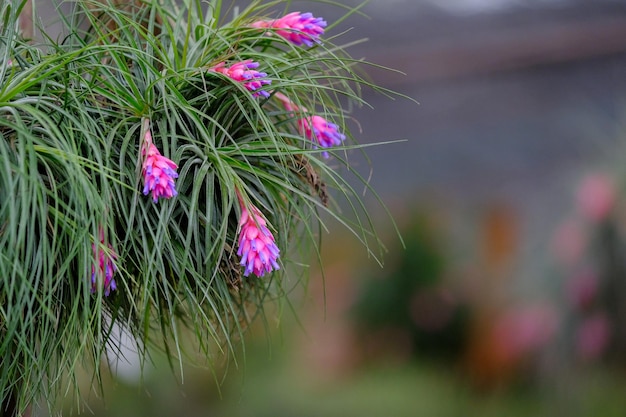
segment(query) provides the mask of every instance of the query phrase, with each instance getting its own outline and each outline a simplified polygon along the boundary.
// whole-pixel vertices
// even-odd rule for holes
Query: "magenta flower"
[[[110,244],[105,244],[104,232],[100,229],[100,244],[92,244],[92,248],[94,253],[95,262],[92,266],[91,285],[91,291],[93,294],[97,290],[99,281],[102,283],[105,296],[109,296],[110,291],[117,289],[116,283],[113,277],[113,275],[117,269],[113,261],[116,257],[112,247]],[[108,246],[109,250],[102,249],[102,245]]]
[[[328,148],[339,145],[345,140],[345,135],[339,132],[337,125],[329,122],[320,116],[315,115],[300,119],[298,122],[301,132],[309,139],[318,143],[323,148]],[[324,157],[328,158],[328,153],[324,151],[323,153]]]
[[[241,265],[245,267],[244,276],[254,273],[257,277],[261,277],[267,272],[280,269],[277,261],[280,251],[275,243],[273,235],[266,226],[266,221],[261,213],[255,206],[251,206],[251,213],[244,205],[241,198],[238,195],[241,209],[241,217],[239,222],[240,230],[237,255],[241,257]]]
[[[268,76],[266,73],[255,70],[259,67],[259,63],[250,60],[246,60],[235,64],[230,67],[226,67],[224,62],[220,63],[211,69],[211,70],[225,75],[238,82],[242,82],[245,88],[253,93],[254,98],[260,95],[267,98],[271,95],[267,91],[261,90],[262,86],[271,84],[271,80],[263,79]]]
[[[294,44],[299,46],[304,45],[310,47],[319,42],[319,37],[324,33],[324,29],[328,23],[321,18],[316,18],[310,13],[292,12],[278,19],[267,21],[258,21],[253,23],[251,27],[260,28],[267,28],[274,29],[277,34]]]
[[[153,143],[149,128],[146,132],[142,149],[142,156],[145,157],[142,168],[142,173],[144,177],[144,185],[143,194],[148,195],[151,191],[153,200],[156,203],[159,197],[170,198],[177,195],[174,179],[178,177],[176,171],[177,165],[169,159],[161,155],[159,151]]]
[[[340,145],[346,138],[344,134],[340,133],[339,128],[336,124],[329,122],[321,116],[314,115],[304,117],[298,120],[298,126],[301,134],[305,135],[308,139],[316,143],[323,148],[328,148]],[[306,108],[301,109],[282,93],[275,93],[275,97],[281,101],[287,111],[298,111],[307,112]],[[328,159],[328,153],[324,151],[322,155]]]

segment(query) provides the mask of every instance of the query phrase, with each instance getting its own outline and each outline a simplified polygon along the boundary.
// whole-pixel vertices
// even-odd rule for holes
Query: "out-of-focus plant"
[[[328,39],[321,40],[328,23],[307,13],[289,13],[277,19],[268,14],[283,2],[254,2],[228,20],[223,19],[222,1],[135,1],[121,7],[106,1],[84,0],[73,2],[73,13],[62,20],[66,37],[39,46],[21,37],[16,24],[25,1],[2,2],[0,6],[0,336],[0,405],[16,404],[16,415],[43,396],[52,406],[59,393],[66,394],[65,375],[75,388],[75,372],[82,365],[93,370],[96,384],[100,379],[99,365],[108,345],[114,345],[113,324],[124,326],[135,338],[143,360],[156,350],[164,351],[174,364],[183,358],[181,332],[190,328],[200,352],[211,361],[214,353],[231,354],[250,321],[263,314],[266,301],[281,302],[292,283],[286,282],[285,270],[302,277],[296,249],[303,244],[316,250],[325,213],[351,230],[373,256],[379,257],[381,247],[365,208],[345,177],[355,174],[346,157],[348,149],[358,147],[347,125],[346,101],[362,104],[359,90],[364,86],[376,88],[354,72],[359,63]],[[335,189],[338,198],[347,200],[352,212],[342,215],[327,188]]]
[[[436,227],[429,223],[429,215],[417,214],[401,228],[406,250],[391,250],[396,256],[387,263],[384,272],[369,276],[363,282],[358,292],[352,311],[357,333],[363,345],[379,343],[375,339],[384,339],[382,349],[376,348],[370,358],[376,360],[376,355],[400,352],[408,356],[403,359],[422,355],[456,360],[465,348],[467,333],[467,307],[457,289],[444,280],[447,259],[440,246],[442,243]]]
[[[567,317],[564,337],[571,348],[568,353],[572,362],[585,363],[596,363],[605,359],[622,363],[625,361],[626,335],[623,331],[626,319],[624,275],[626,271],[626,236],[624,232],[624,202],[620,195],[618,174],[596,171],[582,176],[576,190],[572,211],[556,229],[552,242],[554,256],[564,280],[563,291]]]

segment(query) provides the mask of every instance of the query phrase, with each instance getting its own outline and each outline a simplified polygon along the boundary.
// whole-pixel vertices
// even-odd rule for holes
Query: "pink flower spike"
[[[262,86],[271,84],[271,80],[263,79],[268,76],[266,73],[255,70],[259,67],[259,63],[249,60],[245,60],[228,67],[226,67],[224,62],[221,63],[210,69],[225,75],[236,81],[241,82],[247,90],[253,92],[253,97],[263,96],[263,97],[267,98],[271,95],[266,91],[262,90]]]
[[[177,195],[174,179],[179,176],[176,172],[177,166],[173,161],[161,155],[159,151],[153,143],[150,130],[148,129],[145,134],[144,142],[142,148],[142,155],[144,158],[142,169],[142,173],[144,177],[144,185],[143,194],[147,195],[152,192],[153,203],[157,203],[159,197],[170,198]]]
[[[298,120],[298,126],[301,134],[305,135],[308,139],[315,142],[323,148],[328,148],[340,145],[346,138],[344,134],[340,133],[337,125],[329,122],[320,116],[315,115],[304,117]],[[275,92],[274,97],[281,101],[283,105],[288,112],[300,111],[306,113],[307,109],[303,107],[301,109],[286,96],[279,92]],[[328,152],[323,151],[323,156],[328,158]]]
[[[303,134],[309,139],[318,143],[323,148],[328,148],[340,145],[346,139],[345,135],[339,132],[337,125],[329,122],[320,116],[315,115],[300,119],[298,122],[302,135]],[[328,159],[328,153],[324,151],[322,155]]]
[[[92,265],[91,286],[91,292],[95,293],[98,287],[99,281],[102,282],[105,296],[109,296],[110,292],[117,289],[116,283],[113,277],[113,275],[117,269],[113,261],[117,257],[111,245],[105,243],[104,232],[100,230],[99,244],[92,244],[92,248],[94,255],[94,264]],[[106,246],[110,250],[103,250],[102,245]]]
[[[324,29],[328,23],[321,18],[316,18],[310,13],[293,12],[286,15],[281,18],[269,21],[257,21],[250,26],[257,28],[265,28],[276,29],[276,33],[290,42],[298,46],[305,45],[311,48],[315,43],[319,43],[319,37],[324,33]]]
[[[276,244],[273,236],[267,227],[267,223],[261,212],[255,206],[251,206],[251,213],[244,205],[241,198],[238,195],[241,209],[241,217],[239,222],[240,230],[237,255],[241,257],[241,265],[245,267],[244,276],[247,276],[252,273],[261,278],[264,274],[280,269],[277,261],[280,251]]]

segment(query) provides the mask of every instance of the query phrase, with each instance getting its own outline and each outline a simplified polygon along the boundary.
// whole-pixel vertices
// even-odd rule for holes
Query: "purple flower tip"
[[[245,60],[228,67],[226,67],[224,62],[221,63],[210,69],[225,75],[236,81],[241,82],[247,90],[253,92],[253,97],[263,96],[264,97],[269,97],[269,93],[262,90],[262,86],[271,84],[271,80],[265,79],[268,75],[264,72],[255,71],[259,67],[259,63],[249,60]]]
[[[280,251],[276,244],[273,236],[267,227],[267,222],[259,210],[255,207],[251,205],[251,212],[244,206],[240,197],[241,216],[239,224],[240,228],[240,232],[237,255],[241,257],[240,265],[244,266],[244,276],[248,276],[251,272],[258,277],[262,277],[264,274],[280,269],[277,261]]]
[[[144,158],[142,169],[142,173],[144,177],[144,183],[143,194],[147,195],[152,192],[153,203],[157,203],[159,197],[166,198],[170,198],[177,195],[174,181],[178,176],[176,171],[177,165],[169,159],[161,155],[159,151],[152,142],[151,131],[147,129],[142,150],[142,155]]]

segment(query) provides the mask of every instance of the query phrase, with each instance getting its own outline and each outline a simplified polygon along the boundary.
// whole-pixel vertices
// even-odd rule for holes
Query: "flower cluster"
[[[244,204],[241,195],[237,192],[241,210],[239,243],[237,255],[241,257],[241,265],[245,268],[244,277],[252,273],[259,277],[278,268],[277,260],[280,252],[271,233],[267,227],[267,222],[257,207],[251,206],[249,210]],[[281,18],[268,21],[264,20],[255,22],[250,26],[257,28],[273,29],[276,34],[299,46],[305,45],[310,47],[319,42],[319,38],[327,24],[323,19],[314,17],[311,13],[292,12]],[[241,82],[256,98],[260,95],[267,99],[271,94],[261,88],[271,83],[266,73],[257,71],[259,64],[251,60],[246,60],[228,67],[222,62],[210,69],[225,75],[236,81]],[[317,115],[301,117],[298,121],[298,128],[301,134],[322,148],[328,148],[339,145],[345,140],[345,135],[339,132],[338,126]],[[306,109],[298,107],[282,93],[273,91],[274,96],[282,102],[286,110],[292,112],[298,111],[307,113]],[[328,158],[328,153],[324,151],[323,155]]]
[[[106,244],[104,236],[104,232],[100,230],[99,244],[92,244],[92,248],[95,260],[92,266],[91,283],[91,292],[93,293],[97,291],[99,283],[100,281],[104,289],[105,296],[109,296],[110,292],[117,289],[116,281],[113,279],[113,275],[117,269],[113,261],[116,257],[112,247],[110,244]],[[103,249],[102,246],[108,247],[108,250]]]
[[[271,84],[271,81],[264,78],[268,75],[255,69],[259,67],[259,63],[250,60],[246,60],[227,67],[224,62],[222,62],[211,68],[211,70],[225,75],[236,81],[241,82],[247,90],[253,92],[254,97],[262,96],[267,98],[271,95],[267,91],[261,90],[262,86]]]
[[[278,19],[272,20],[265,20],[254,22],[251,26],[255,28],[259,28],[274,29],[276,34],[284,38],[294,44],[299,46],[304,45],[310,47],[319,42],[319,37],[324,33],[324,29],[328,23],[321,18],[316,18],[310,13],[292,12]]]
[[[257,207],[251,204],[245,205],[239,191],[236,191],[241,211],[238,247],[237,255],[241,257],[240,263],[244,268],[244,277],[253,274],[259,277],[279,268],[277,261],[280,251],[275,242],[274,237],[268,228],[266,219]],[[144,119],[143,129],[145,133],[140,147],[141,152],[143,183],[143,195],[151,195],[154,204],[158,202],[159,198],[171,198],[177,195],[175,184],[177,164],[162,155],[153,143],[149,119]],[[319,37],[323,34],[326,23],[323,19],[314,17],[309,13],[294,12],[275,20],[253,22],[252,27],[269,29],[296,45],[310,47],[319,42]],[[209,70],[222,74],[243,85],[255,97],[271,98],[271,92],[284,106],[290,112],[309,113],[305,108],[300,108],[282,93],[265,91],[263,87],[272,84],[265,72],[258,71],[260,63],[248,59],[227,66],[226,62],[220,62]],[[298,129],[301,134],[323,149],[339,145],[345,140],[345,135],[339,132],[339,127],[318,115],[306,115],[297,120]],[[117,286],[112,277],[115,269],[111,256],[99,249],[96,257],[98,268],[94,265],[92,273],[92,290],[96,289],[96,277],[99,270],[104,277],[104,286],[106,295]],[[328,152],[323,152],[324,157],[328,157]]]
[[[275,242],[274,237],[267,227],[267,222],[257,207],[251,205],[249,210],[246,206],[238,192],[238,196],[241,210],[241,215],[239,223],[240,231],[237,255],[241,257],[241,265],[244,266],[244,276],[248,276],[251,272],[258,277],[262,277],[267,272],[280,269],[277,261],[280,251]]]
[[[152,142],[151,131],[147,129],[145,135],[141,153],[144,159],[142,167],[142,173],[144,177],[144,185],[143,194],[148,195],[151,191],[153,202],[157,202],[159,197],[170,198],[177,195],[174,180],[179,176],[176,172],[177,165],[171,160],[161,155],[159,151]]]

